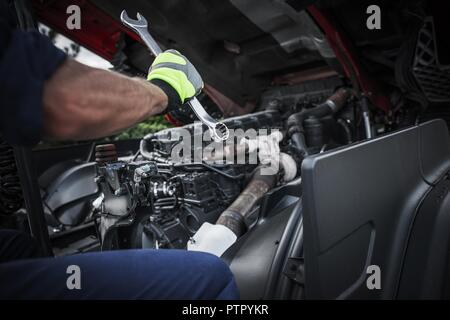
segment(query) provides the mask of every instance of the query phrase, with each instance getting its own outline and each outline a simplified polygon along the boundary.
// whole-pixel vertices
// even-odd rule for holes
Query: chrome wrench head
[[[144,16],[137,12],[137,19],[131,19],[128,15],[125,10],[123,10],[120,17],[123,24],[132,30],[137,34],[138,34],[144,43],[152,53],[155,57],[162,52],[162,51],[157,42],[153,38],[150,34],[148,30],[148,23]]]
[[[229,130],[227,126],[223,123],[222,122],[208,123],[208,124],[202,121],[203,123],[204,124],[208,127],[211,138],[216,142],[222,142],[228,139],[229,137]]]
[[[214,129],[210,128],[213,132],[212,136],[215,141],[218,142],[224,141],[228,139],[229,137],[229,130],[227,126],[223,123],[221,122],[217,122],[214,127]]]
[[[219,142],[223,141],[228,139],[229,135],[229,130],[227,126],[223,123],[217,121],[208,114],[196,97],[187,102],[199,120],[209,128],[210,134],[214,141]]]
[[[123,10],[120,17],[123,24],[134,30],[138,30],[139,28],[143,28],[147,29],[148,27],[148,23],[146,19],[139,13],[137,13],[137,19],[131,19],[128,15],[126,11],[127,10]]]

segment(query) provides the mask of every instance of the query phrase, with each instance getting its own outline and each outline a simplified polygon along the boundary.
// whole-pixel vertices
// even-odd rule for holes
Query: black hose
[[[351,94],[348,88],[340,88],[329,98],[323,103],[313,108],[303,110],[290,116],[287,121],[288,131],[295,148],[300,152],[303,157],[309,156],[306,145],[305,132],[303,125],[304,120],[309,117],[313,116],[319,119],[331,114],[335,114],[344,107]]]
[[[348,144],[352,143],[352,133],[348,123],[343,119],[341,118],[340,117],[337,121],[339,125],[343,128],[344,132],[345,132],[346,142]]]

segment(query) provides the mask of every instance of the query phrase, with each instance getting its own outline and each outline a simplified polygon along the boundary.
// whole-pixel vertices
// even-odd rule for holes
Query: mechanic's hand
[[[203,82],[201,76],[189,60],[177,51],[175,50],[167,50],[156,57],[149,71],[148,78],[147,78],[150,82],[159,87],[165,92],[168,97],[168,111],[174,111],[180,108],[182,104],[188,101],[195,96],[200,93],[203,88]]]

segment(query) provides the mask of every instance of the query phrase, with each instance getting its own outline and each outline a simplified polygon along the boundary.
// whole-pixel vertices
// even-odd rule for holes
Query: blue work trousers
[[[89,253],[53,258],[29,258],[38,255],[38,250],[31,237],[10,230],[0,230],[0,299],[184,299],[194,300],[201,299],[238,299],[239,295],[233,276],[227,265],[220,259],[210,254],[180,250],[130,250]]]

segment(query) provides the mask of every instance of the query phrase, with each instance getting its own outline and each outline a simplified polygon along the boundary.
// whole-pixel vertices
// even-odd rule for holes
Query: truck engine
[[[351,91],[343,87],[331,87],[324,90],[280,98],[270,98],[276,92],[268,92],[266,103],[261,106],[260,111],[247,115],[224,119],[225,123],[232,133],[228,140],[223,142],[208,141],[208,130],[198,122],[148,135],[140,141],[140,150],[132,157],[118,159],[114,144],[98,145],[96,151],[95,180],[101,192],[93,203],[103,250],[126,248],[185,248],[203,223],[215,224],[218,220],[240,236],[258,220],[258,209],[264,197],[273,189],[280,188],[295,179],[301,180],[299,173],[302,159],[307,155],[321,152],[353,141],[356,128],[353,121],[352,98]],[[274,154],[279,154],[275,170],[271,173],[261,174]],[[330,83],[339,83],[339,79],[331,79]],[[261,181],[251,184],[258,176]],[[256,131],[263,127],[262,134]],[[246,188],[254,188],[246,193]],[[188,138],[180,144],[183,137]]]

